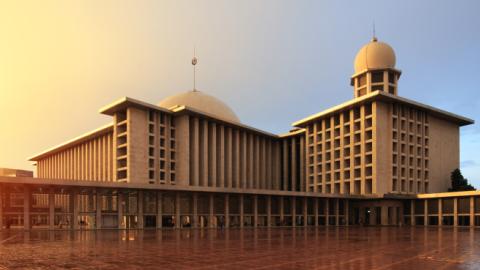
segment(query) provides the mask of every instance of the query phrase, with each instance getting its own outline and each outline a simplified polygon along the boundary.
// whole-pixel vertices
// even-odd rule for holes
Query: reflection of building
[[[8,184],[2,196],[26,198],[26,204],[40,205],[37,215],[25,214],[15,222],[32,224],[33,218],[40,219],[39,224],[84,226],[93,228],[97,222],[103,227],[218,226],[243,226],[343,224],[369,223],[374,224],[396,224],[403,221],[421,223],[408,212],[416,207],[401,199],[435,195],[415,195],[446,192],[450,184],[450,172],[459,166],[459,127],[473,123],[472,120],[397,96],[401,72],[395,68],[395,54],[390,46],[374,39],[359,51],[355,60],[355,73],[350,80],[354,90],[354,99],[296,122],[292,131],[282,135],[275,135],[244,125],[230,108],[215,98],[195,90],[164,99],[158,106],[129,98],[124,98],[101,109],[101,113],[112,116],[113,123],[39,154],[30,160],[36,161],[39,179],[22,179],[27,186]],[[0,178],[6,183],[16,183],[10,179]],[[422,202],[424,209],[432,206]],[[444,206],[438,200],[436,208]]]

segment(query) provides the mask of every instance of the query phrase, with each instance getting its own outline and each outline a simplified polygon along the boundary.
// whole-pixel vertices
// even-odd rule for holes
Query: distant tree
[[[449,189],[449,191],[469,191],[476,190],[473,186],[469,184],[467,179],[464,178],[460,170],[458,168],[453,171],[452,170],[451,176],[452,188]]]

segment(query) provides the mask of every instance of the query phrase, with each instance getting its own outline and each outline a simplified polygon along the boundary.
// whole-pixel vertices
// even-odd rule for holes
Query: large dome
[[[226,120],[232,122],[236,122],[240,123],[239,119],[236,115],[225,103],[218,99],[212,96],[206,94],[196,90],[182,93],[168,97],[159,102],[158,106],[168,109],[171,109],[178,106],[185,106],[211,115],[220,119]]]
[[[371,42],[362,47],[356,55],[354,64],[355,74],[363,72],[369,69],[376,69],[395,68],[396,58],[394,51],[391,46],[387,44],[382,42],[378,42],[375,37]]]

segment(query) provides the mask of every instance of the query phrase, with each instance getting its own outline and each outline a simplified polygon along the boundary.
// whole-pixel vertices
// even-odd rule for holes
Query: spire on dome
[[[198,62],[198,58],[197,60],[196,54],[195,47],[194,50],[193,57],[191,62],[193,66],[193,90],[191,91],[197,91],[196,86],[196,65]]]

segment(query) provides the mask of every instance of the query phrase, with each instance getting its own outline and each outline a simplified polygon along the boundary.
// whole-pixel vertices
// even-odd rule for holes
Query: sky
[[[191,60],[194,47],[199,61],[197,67],[197,88],[226,102],[245,124],[274,133],[289,131],[292,122],[354,98],[349,79],[353,72],[353,60],[358,50],[371,39],[373,21],[379,40],[390,44],[396,52],[397,66],[403,72],[399,84],[399,95],[477,120],[480,115],[479,75],[480,49],[480,1],[442,1],[436,0],[366,1],[194,0],[151,1],[143,0],[19,1],[0,1],[0,166],[34,170],[32,163],[27,161],[30,156],[110,122],[112,118],[98,113],[100,108],[122,97],[127,96],[155,104],[167,96],[192,89],[192,71]],[[480,189],[480,124],[461,127],[461,168],[465,177]]]

